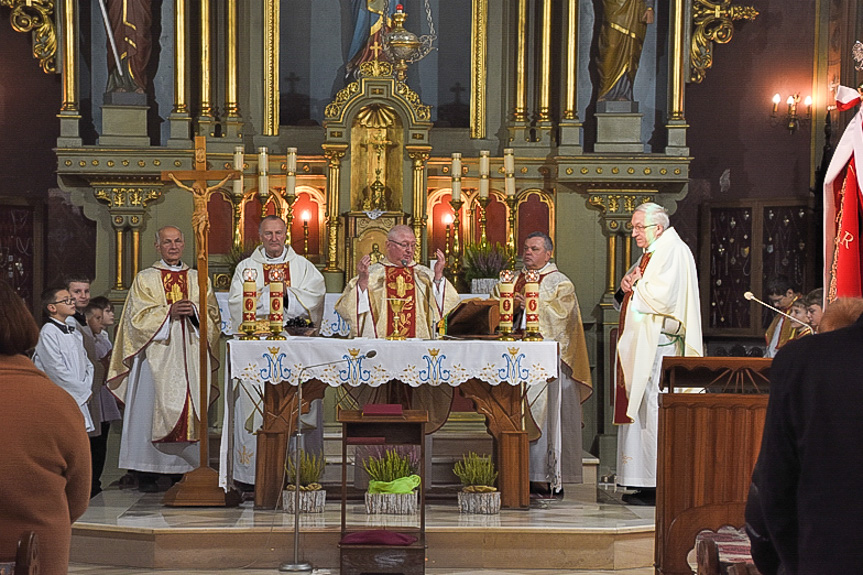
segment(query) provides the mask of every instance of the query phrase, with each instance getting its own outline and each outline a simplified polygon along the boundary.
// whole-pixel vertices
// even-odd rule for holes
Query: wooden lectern
[[[688,551],[694,547],[697,533],[705,529],[715,530],[724,525],[743,527],[744,511],[753,469],[759,454],[768,398],[770,358],[666,357],[663,362],[662,384],[670,392],[659,395],[659,417],[655,557],[657,574],[692,575],[686,559]],[[677,393],[675,389],[696,388],[704,393]]]

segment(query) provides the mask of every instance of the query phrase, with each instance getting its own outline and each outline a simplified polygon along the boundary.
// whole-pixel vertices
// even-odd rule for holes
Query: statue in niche
[[[386,129],[377,129],[372,132],[366,142],[368,153],[368,174],[374,174],[374,180],[365,193],[362,207],[363,211],[386,211],[387,205],[385,196],[386,166],[386,148],[394,143],[387,139]]]
[[[355,208],[370,214],[377,214],[373,218],[384,212],[400,209],[401,179],[401,155],[398,151],[402,148],[401,129],[398,116],[392,109],[380,104],[372,104],[361,109],[358,113],[352,129],[352,204]]]
[[[149,80],[148,67],[150,62],[152,43],[151,27],[152,23],[152,0],[107,0],[108,24],[114,39],[121,68],[118,70],[113,48],[108,38],[108,52],[107,65],[109,74],[106,92],[125,92],[145,94]]]
[[[633,101],[633,88],[648,24],[654,22],[654,0],[602,0],[603,15],[598,45],[598,60],[597,64],[599,79],[598,101]]]

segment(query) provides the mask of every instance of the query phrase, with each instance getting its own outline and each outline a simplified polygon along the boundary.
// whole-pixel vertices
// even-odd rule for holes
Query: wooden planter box
[[[326,491],[322,489],[310,491],[300,491],[299,503],[300,513],[323,513],[326,501]],[[294,490],[283,490],[283,508],[286,513],[294,514],[295,494]]]
[[[498,514],[500,511],[500,491],[490,492],[469,492],[459,491],[457,495],[459,511],[463,513],[484,514]]]
[[[366,510],[368,514],[385,514],[408,515],[417,513],[418,509],[418,491],[404,494],[396,493],[387,493],[373,494],[365,492],[365,500]]]

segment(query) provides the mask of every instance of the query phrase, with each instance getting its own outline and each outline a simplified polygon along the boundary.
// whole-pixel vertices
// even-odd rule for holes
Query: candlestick
[[[266,206],[269,195],[268,172],[268,148],[263,146],[259,147],[258,162],[258,193],[261,199],[262,209],[262,216],[266,216]]]
[[[508,231],[506,244],[509,257],[509,262],[510,266],[515,263],[517,251],[516,246],[516,220],[517,200],[515,196],[508,194],[505,199],[508,209]]]
[[[303,234],[304,240],[303,244],[304,248],[303,254],[308,256],[309,250],[309,226],[310,212],[305,210],[302,214],[303,226]]]
[[[489,151],[480,151],[480,183],[479,194],[481,198],[488,198],[489,192]]]
[[[450,268],[454,278],[459,276],[461,270],[460,263],[461,256],[460,235],[460,209],[463,203],[462,201],[453,199],[450,204],[453,209],[453,225],[452,223],[453,235],[452,246],[453,262]]]
[[[256,284],[257,272],[254,268],[248,268],[243,271],[242,276],[244,280],[243,285],[243,308],[241,329],[246,334],[240,338],[243,340],[248,340],[257,339],[253,334],[256,328],[257,288]]]
[[[501,270],[499,288],[500,293],[499,306],[500,320],[498,326],[500,334],[499,339],[506,341],[512,341],[515,339],[512,335],[513,329],[514,287],[514,278],[515,274],[510,270]]]
[[[539,272],[536,270],[529,270],[525,272],[526,285],[525,283],[525,334],[523,338],[524,341],[541,341],[543,338],[539,330]]]
[[[296,173],[297,157],[297,148],[293,147],[287,148],[287,153],[286,170],[288,174],[292,174]]]
[[[514,172],[514,151],[512,148],[504,149],[504,163],[505,173],[509,174]]]
[[[243,180],[244,160],[244,149],[241,145],[235,147],[233,158],[233,169],[240,172],[240,177],[232,181],[233,193],[236,197],[241,197],[243,194],[244,184]]]
[[[480,247],[484,248],[488,246],[488,243],[486,230],[487,222],[486,209],[490,199],[487,195],[485,196],[480,195],[477,201],[479,205],[479,211],[480,241]]]
[[[457,202],[461,200],[461,178],[462,172],[461,153],[452,153],[452,165],[451,169],[452,187],[451,199]]]

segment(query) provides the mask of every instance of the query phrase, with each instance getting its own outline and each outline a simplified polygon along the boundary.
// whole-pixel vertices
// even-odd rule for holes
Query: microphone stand
[[[295,468],[294,521],[294,544],[293,563],[282,563],[277,570],[281,573],[312,573],[313,569],[312,564],[299,560],[299,527],[300,505],[300,446],[303,442],[301,425],[303,376],[307,370],[345,362],[350,360],[343,358],[342,359],[306,366],[301,369],[298,380],[297,391],[297,412],[295,438],[295,453],[294,462]],[[377,351],[371,350],[358,357],[358,359],[375,357]]]

